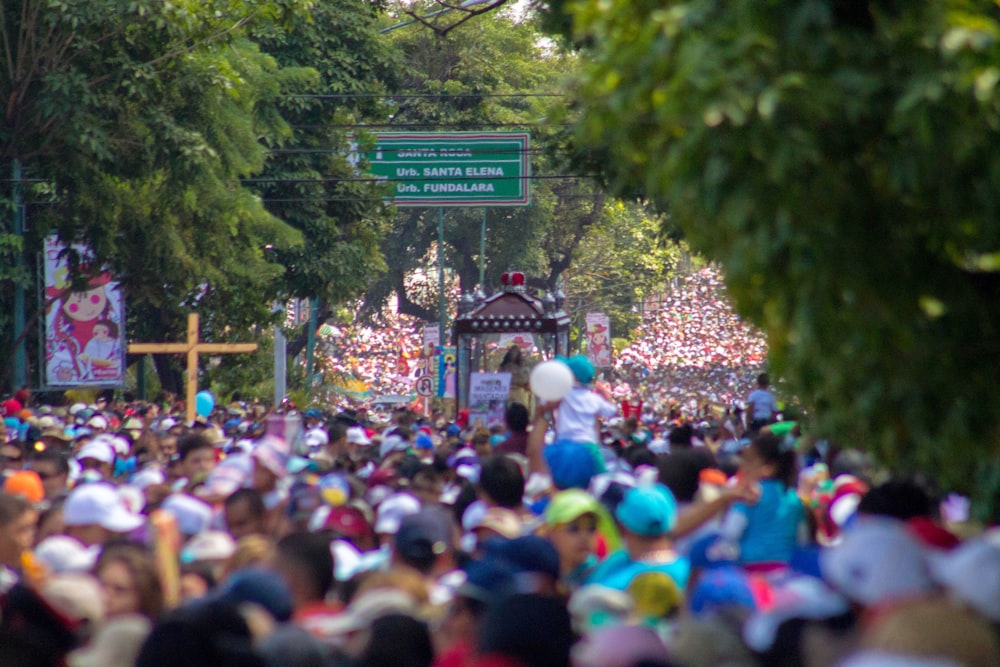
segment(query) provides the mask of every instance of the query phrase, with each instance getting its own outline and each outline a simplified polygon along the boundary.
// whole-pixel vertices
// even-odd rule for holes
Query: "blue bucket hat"
[[[625,528],[638,535],[653,536],[667,535],[676,525],[677,511],[676,501],[671,491],[664,485],[658,483],[647,486],[639,486],[628,489],[616,510],[615,516]]]
[[[590,445],[561,440],[544,447],[543,454],[550,471],[554,487],[560,489],[579,488],[586,489],[594,476],[605,471],[603,462]]]

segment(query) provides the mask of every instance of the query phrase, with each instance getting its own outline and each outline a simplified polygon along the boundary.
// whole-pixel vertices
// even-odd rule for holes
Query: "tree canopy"
[[[10,233],[0,236],[0,252],[11,259],[23,244],[30,271],[0,270],[4,303],[9,303],[14,283],[32,286],[30,267],[45,235],[56,233],[66,242],[84,241],[121,280],[129,313],[128,338],[154,340],[183,332],[185,312],[195,308],[203,313],[203,335],[211,341],[246,335],[250,326],[273,322],[272,302],[285,296],[318,295],[334,301],[353,297],[382,266],[377,244],[385,208],[348,166],[350,124],[369,109],[355,99],[329,99],[331,94],[363,92],[391,69],[375,27],[377,7],[361,0],[334,5],[295,0],[183,3],[103,0],[89,3],[4,3],[0,15],[0,84],[5,112],[0,130],[0,157],[5,170],[17,159],[25,174],[28,232],[23,240]],[[4,200],[11,201],[10,181],[4,181]]]
[[[896,467],[936,471],[943,482],[961,487],[997,488],[1000,447],[1000,404],[994,386],[1000,350],[995,341],[1000,320],[1000,187],[1000,113],[1000,13],[995,6],[957,0],[904,3],[841,3],[819,0],[768,2],[741,1],[561,0],[549,3],[551,24],[566,26],[566,42],[583,51],[574,99],[580,114],[574,138],[589,150],[605,156],[604,177],[620,192],[638,191],[666,206],[695,249],[723,262],[738,309],[768,332],[773,368],[812,406],[819,432],[845,444],[871,448]]]
[[[541,39],[534,22],[512,10],[502,8],[493,15],[462,23],[460,28],[434,31],[415,26],[390,32],[407,65],[388,94],[393,106],[388,130],[529,130],[532,134],[532,205],[528,208],[491,208],[486,210],[485,289],[498,285],[501,273],[513,269],[525,271],[533,287],[552,289],[574,262],[591,229],[610,221],[609,200],[597,185],[573,171],[562,156],[563,125],[549,122],[564,103],[560,87],[567,71],[576,67],[574,56],[557,52]],[[398,298],[401,312],[433,321],[437,319],[437,287],[423,284],[418,293],[405,278],[417,270],[433,272],[437,237],[437,211],[425,209],[401,209],[382,245],[390,270],[371,285],[365,296],[366,315],[376,313],[392,295]],[[479,287],[481,209],[457,208],[445,212],[445,263],[463,292]],[[605,300],[615,313],[627,314],[635,300],[622,304]],[[615,318],[624,327],[636,323],[627,317]]]

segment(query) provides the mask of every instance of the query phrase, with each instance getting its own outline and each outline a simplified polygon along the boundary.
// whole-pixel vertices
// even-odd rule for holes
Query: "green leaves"
[[[666,203],[695,249],[723,262],[738,309],[768,330],[774,367],[815,409],[818,431],[845,443],[871,446],[898,469],[932,466],[949,483],[969,489],[977,462],[1000,452],[1000,403],[993,388],[1000,351],[991,341],[998,319],[996,264],[1000,207],[996,62],[1000,62],[996,13],[964,2],[901,3],[891,13],[873,9],[873,28],[831,13],[828,2],[759,2],[579,0],[563,4],[573,15],[571,39],[584,46],[584,71],[575,83],[576,139],[589,149],[607,154],[604,169],[607,181],[620,192],[642,191],[652,200]]]

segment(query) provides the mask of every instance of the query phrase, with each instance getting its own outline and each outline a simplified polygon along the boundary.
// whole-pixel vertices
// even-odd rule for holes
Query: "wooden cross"
[[[187,328],[187,341],[183,343],[137,343],[128,345],[128,352],[134,354],[152,354],[185,353],[187,357],[186,410],[186,418],[188,423],[193,422],[196,416],[195,407],[198,382],[198,361],[199,353],[213,354],[236,353],[247,353],[256,351],[257,343],[207,343],[199,342],[199,316],[192,312],[188,315]]]

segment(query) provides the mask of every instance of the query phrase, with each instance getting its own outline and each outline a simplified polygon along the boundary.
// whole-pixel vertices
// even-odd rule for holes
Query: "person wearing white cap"
[[[110,442],[102,438],[96,438],[83,445],[77,453],[75,458],[79,463],[83,473],[91,471],[102,479],[107,480],[111,479],[115,457],[115,450]]]
[[[94,415],[87,420],[86,425],[96,434],[102,433],[108,429],[108,419],[99,413]]]
[[[212,516],[212,508],[201,500],[193,496],[181,493],[173,493],[163,501],[161,508],[174,516],[180,533],[187,539],[208,529]]]
[[[823,579],[840,593],[864,608],[877,609],[931,595],[937,587],[931,576],[929,554],[917,539],[908,532],[902,522],[883,517],[861,517],[850,526],[840,543],[821,552],[819,563]]]
[[[87,546],[103,544],[117,534],[128,533],[143,525],[143,518],[130,512],[114,487],[103,483],[86,483],[74,489],[69,495],[63,507],[63,518],[66,528],[65,533]]]
[[[74,538],[64,535],[52,535],[39,542],[34,550],[35,561],[46,568],[51,574],[74,573],[87,573],[92,569],[96,561],[98,553],[97,547],[86,547]]]
[[[374,528],[376,534],[380,536],[383,543],[390,541],[391,536],[396,534],[404,517],[410,515],[418,513],[421,507],[420,501],[412,495],[405,493],[398,493],[388,497],[378,506],[376,522]]]
[[[1000,528],[993,528],[980,535],[966,540],[953,550],[937,554],[932,554],[931,561],[932,576],[947,589],[950,595],[967,605],[995,624],[1000,624]]]
[[[370,447],[372,442],[362,427],[357,426],[347,428],[346,439],[348,450],[347,452],[351,459],[356,460],[360,460],[364,449]]]
[[[321,428],[314,428],[306,432],[304,436],[304,442],[311,452],[319,449],[329,444],[329,436],[325,429]]]

